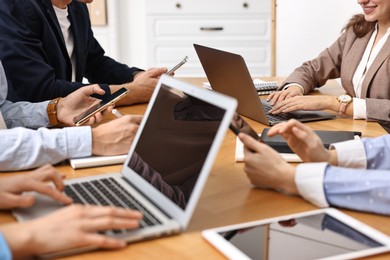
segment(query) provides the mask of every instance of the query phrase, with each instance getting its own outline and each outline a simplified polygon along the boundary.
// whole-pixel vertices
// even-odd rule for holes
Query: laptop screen
[[[181,208],[185,209],[192,192],[211,147],[226,110],[187,94],[163,84],[158,92],[141,134],[130,159],[128,162],[128,167],[138,174],[168,198]]]

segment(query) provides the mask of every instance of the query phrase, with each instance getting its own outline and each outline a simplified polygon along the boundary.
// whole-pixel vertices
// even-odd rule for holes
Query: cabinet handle
[[[244,8],[248,8],[249,6],[250,5],[246,2],[244,2],[243,5]]]
[[[177,9],[181,9],[182,6],[181,3],[176,3],[176,7]]]
[[[201,27],[200,30],[203,31],[222,31],[225,29],[222,27]]]

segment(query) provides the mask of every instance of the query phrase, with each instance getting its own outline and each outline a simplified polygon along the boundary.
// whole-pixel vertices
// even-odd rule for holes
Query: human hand
[[[124,98],[122,100],[118,101],[117,105],[129,105],[139,103],[145,103],[149,101],[152,94],[158,82],[159,77],[163,74],[167,72],[167,68],[152,68],[140,73],[135,74],[133,82],[122,85],[129,90],[129,94]]]
[[[73,204],[40,218],[30,221],[0,226],[0,229],[9,244],[12,254],[15,259],[39,255],[82,247],[91,247],[113,249],[122,248],[126,246],[126,242],[122,240],[113,238],[97,232],[114,229],[134,229],[138,227],[142,214],[136,211],[118,208],[97,206],[85,206]]]
[[[50,165],[46,165],[33,171],[26,173],[12,176],[2,177],[0,181],[0,209],[10,209],[20,207],[29,207],[33,205],[35,201],[35,197],[31,194],[23,194],[23,192],[34,191],[49,196],[58,201],[64,204],[68,204],[72,202],[72,199],[68,197],[62,192],[64,188],[63,180],[64,176],[59,173],[55,168]],[[52,182],[54,186],[48,184]]]
[[[294,180],[295,174],[295,167],[287,163],[277,152],[267,145],[259,142],[244,133],[240,133],[239,136],[245,147],[244,152],[244,160],[245,166],[244,170],[253,185],[264,188],[270,188],[292,194],[298,194],[297,188]]]
[[[334,151],[330,151],[325,148],[319,136],[309,127],[298,121],[294,119],[292,119],[287,122],[277,124],[270,129],[268,133],[269,136],[281,135],[287,142],[290,148],[301,158],[303,162],[328,162],[332,164],[337,165],[337,157]]]
[[[323,95],[319,96],[296,96],[282,101],[275,104],[269,112],[269,113],[274,114],[285,113],[292,112],[298,110],[316,111],[320,110],[331,109],[337,111],[339,104],[336,98],[331,96],[326,96]]]
[[[287,99],[297,96],[301,96],[304,95],[302,87],[301,87],[297,85],[292,85],[287,88],[287,89],[271,93],[267,98],[267,101],[270,102],[271,105],[275,105],[275,104],[284,100]]]
[[[128,151],[138,129],[140,123],[142,119],[142,116],[130,115],[125,115],[116,119],[104,124],[102,124],[92,129],[92,153],[95,155],[113,155],[126,154]]]
[[[100,100],[90,96],[94,94],[104,95],[105,91],[95,84],[83,87],[73,92],[67,96],[60,99],[57,105],[57,117],[60,122],[66,125],[76,125],[73,121],[74,117],[81,114],[94,105],[100,102]],[[99,112],[89,119],[86,125],[92,125],[101,121],[102,119],[102,113]],[[104,111],[111,111],[114,106],[110,106],[110,107]]]

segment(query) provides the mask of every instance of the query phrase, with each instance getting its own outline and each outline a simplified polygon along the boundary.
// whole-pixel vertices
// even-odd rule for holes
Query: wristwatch
[[[56,98],[52,100],[51,100],[48,105],[46,111],[47,109],[47,113],[49,120],[49,122],[51,126],[56,126],[60,124],[60,123],[57,117],[57,105],[59,101],[62,98]]]
[[[346,94],[344,94],[337,97],[338,102],[339,100],[340,105],[338,113],[338,115],[344,115],[347,108],[347,105],[352,102],[352,97]]]

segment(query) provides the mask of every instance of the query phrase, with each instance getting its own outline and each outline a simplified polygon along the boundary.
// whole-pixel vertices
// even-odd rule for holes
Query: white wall
[[[314,58],[324,49],[334,42],[337,38],[341,30],[348,20],[354,14],[362,11],[356,0],[277,0],[276,35],[276,76],[286,76],[305,61]],[[116,59],[129,65],[144,68],[148,67],[145,55],[146,47],[141,39],[146,39],[144,9],[145,11],[145,0],[107,0],[109,25],[106,29],[102,28],[96,28],[97,39],[101,42],[109,55],[113,55]]]
[[[296,67],[300,66],[303,62],[316,57],[319,53],[334,42],[339,35],[341,30],[352,15],[362,11],[356,0],[277,0],[276,35],[276,76],[288,76]]]

